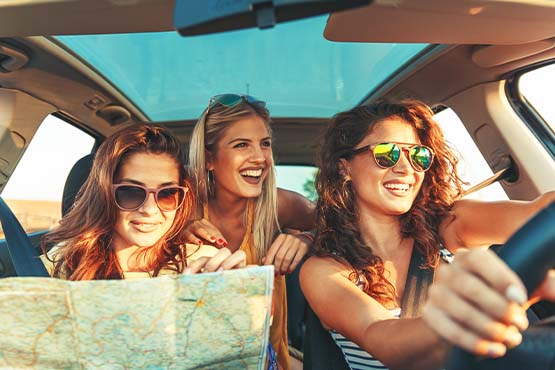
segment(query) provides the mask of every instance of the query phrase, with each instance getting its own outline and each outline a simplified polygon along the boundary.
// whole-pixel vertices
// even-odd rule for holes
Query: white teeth
[[[408,191],[410,187],[410,185],[406,184],[402,184],[398,183],[392,184],[392,183],[390,184],[384,184],[384,187],[388,189],[395,190],[404,191]]]
[[[262,173],[262,169],[257,169],[259,170],[246,170],[239,173],[243,176],[254,177],[260,177]]]
[[[149,228],[154,227],[158,225],[158,223],[149,223],[145,222],[133,221],[132,223],[138,227],[144,227]]]
[[[153,222],[155,223],[146,222],[132,221],[133,228],[138,231],[144,233],[149,233],[158,230],[160,223]]]

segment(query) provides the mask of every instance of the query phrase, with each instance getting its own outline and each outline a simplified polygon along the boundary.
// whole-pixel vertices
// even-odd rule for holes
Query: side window
[[[76,161],[92,151],[95,141],[93,137],[62,120],[54,116],[50,115],[43,121],[2,192],[2,196],[21,223],[27,233],[51,229],[57,224],[61,217],[61,202],[64,185],[69,172]],[[2,233],[0,238],[4,238]]]
[[[276,168],[277,186],[284,189],[295,191],[314,201],[316,200],[317,195],[314,187],[314,183],[317,167],[311,166],[277,165]]]
[[[435,115],[435,119],[440,125],[448,142],[455,148],[459,155],[458,171],[462,179],[470,183],[469,187],[477,184],[493,175],[493,173],[462,122],[452,109],[448,108]],[[277,165],[276,169],[277,183],[279,187],[286,189],[295,191],[314,201],[316,200],[317,196],[314,186],[314,181],[317,168],[312,166],[305,166]],[[505,192],[499,183],[495,183],[470,195],[466,198],[490,200],[504,200],[509,199]]]
[[[471,137],[464,125],[456,114],[452,109],[448,108],[438,113],[434,117],[441,127],[446,139],[457,151],[459,155],[459,162],[457,170],[462,179],[470,183],[469,187],[475,185],[492,176],[493,173],[483,156]],[[496,182],[487,187],[470,194],[465,198],[491,200],[506,200],[508,197],[500,184]]]
[[[555,106],[553,103],[553,95],[550,88],[555,84],[555,65],[551,64],[525,73],[518,79],[518,89],[528,104],[540,115],[554,133],[555,133]]]

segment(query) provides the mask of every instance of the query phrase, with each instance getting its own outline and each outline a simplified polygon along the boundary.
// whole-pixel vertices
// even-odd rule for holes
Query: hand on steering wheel
[[[552,224],[555,219],[555,203],[553,203],[533,217],[533,218],[510,238],[500,252],[499,256],[520,278],[527,291],[531,291],[545,298],[555,298],[555,274],[552,269],[555,264],[555,229]],[[552,369],[555,362],[555,349],[553,345],[555,341],[555,332],[552,325],[537,326],[524,333],[524,340],[523,344],[510,351],[508,355],[499,359],[483,361],[456,348],[451,352],[446,369],[453,370],[504,369],[504,370],[525,368],[529,370],[542,369]],[[523,297],[506,290],[502,285],[497,288],[497,293],[501,296],[508,296],[513,301],[521,301]],[[509,273],[505,278],[512,280]],[[490,266],[482,264],[484,269]]]

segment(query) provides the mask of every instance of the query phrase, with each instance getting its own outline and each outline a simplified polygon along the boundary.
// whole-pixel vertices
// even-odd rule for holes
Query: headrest
[[[94,157],[92,154],[88,154],[77,161],[74,165],[69,173],[64,186],[62,201],[62,218],[66,215],[73,205],[77,194],[89,175],[91,170]]]

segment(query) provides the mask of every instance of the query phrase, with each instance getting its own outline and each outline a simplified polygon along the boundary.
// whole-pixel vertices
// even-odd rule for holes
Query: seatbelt
[[[0,196],[0,221],[5,237],[8,250],[15,270],[18,276],[31,276],[48,277],[49,275],[45,267],[40,259],[35,252],[34,248],[18,220],[3,199]]]
[[[432,268],[423,269],[419,267],[425,265],[426,262],[416,243],[414,244],[411,256],[404,292],[401,304],[401,318],[409,318],[419,316],[424,303],[426,301],[428,289],[433,280],[435,270]]]
[[[516,180],[516,168],[513,161],[510,157],[507,157],[507,163],[499,170],[495,172],[492,176],[464,191],[457,199],[461,199],[468,195],[484,188],[494,183],[499,181],[506,180],[512,182]]]

